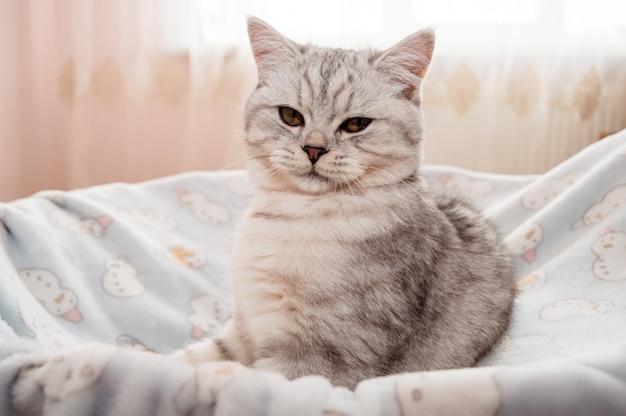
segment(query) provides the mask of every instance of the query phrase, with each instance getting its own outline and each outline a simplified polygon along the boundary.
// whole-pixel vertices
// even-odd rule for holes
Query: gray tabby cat
[[[234,249],[234,317],[222,335],[178,351],[178,356],[193,364],[209,360],[236,360],[248,366],[281,372],[289,378],[319,373],[336,385],[352,388],[362,379],[402,372],[470,366],[489,351],[507,327],[513,296],[513,274],[508,253],[492,225],[467,203],[457,199],[434,196],[420,173],[423,126],[420,104],[420,88],[434,49],[434,34],[428,30],[415,33],[384,52],[329,49],[294,43],[257,18],[249,19],[248,32],[259,75],[258,86],[247,101],[245,125],[249,175],[258,189],[250,208],[237,231]]]

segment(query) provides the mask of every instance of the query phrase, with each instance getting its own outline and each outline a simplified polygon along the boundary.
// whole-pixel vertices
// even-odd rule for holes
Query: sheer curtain
[[[543,172],[597,138],[626,127],[626,31],[626,7],[618,0],[546,0],[542,1],[474,0],[470,7],[462,0],[362,0],[299,2],[283,0],[230,1],[224,0],[49,0],[0,0],[0,189],[0,201],[25,196],[43,188],[67,189],[114,181],[138,181],[189,170],[244,167],[241,145],[241,108],[256,79],[246,40],[245,16],[257,14],[297,41],[345,47],[386,47],[422,26],[435,26],[438,34],[437,53],[427,79],[424,98],[428,132],[428,163],[446,163],[479,170],[514,173]]]
[[[514,1],[474,0],[472,9],[463,9],[457,0],[444,0],[437,2],[416,2],[416,9],[421,8],[428,20],[441,22],[439,33],[439,51],[425,85],[425,108],[429,129],[429,161],[444,163],[497,172],[516,173],[542,173],[594,141],[626,127],[626,19],[626,3],[607,0],[590,2],[578,0]]]
[[[226,43],[203,47],[198,41],[205,22],[194,13],[199,3],[173,1],[133,0],[90,0],[26,1],[0,0],[0,63],[0,121],[0,200],[8,200],[48,188],[67,189],[114,181],[138,181],[195,169],[217,169],[243,166],[239,139],[241,106],[244,97],[253,85],[255,76],[248,51]],[[245,25],[241,24],[240,31],[245,32]]]

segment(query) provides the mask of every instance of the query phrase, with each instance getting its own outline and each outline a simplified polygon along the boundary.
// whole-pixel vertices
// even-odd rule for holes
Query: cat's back
[[[458,197],[447,195],[441,195],[434,198],[437,207],[445,216],[454,228],[460,241],[464,243],[465,247],[474,251],[481,251],[479,247],[484,247],[484,251],[491,251],[498,247],[502,247],[500,236],[494,224],[475,206],[465,199]]]
[[[475,284],[483,290],[490,291],[495,298],[504,305],[512,303],[513,293],[513,282],[514,270],[510,255],[496,226],[477,208],[465,199],[444,195],[434,197],[435,204],[445,219],[446,226],[443,233],[446,237],[447,245],[446,250],[449,254],[450,267],[453,271],[448,270],[447,274],[454,276],[467,276],[472,278],[464,280]]]

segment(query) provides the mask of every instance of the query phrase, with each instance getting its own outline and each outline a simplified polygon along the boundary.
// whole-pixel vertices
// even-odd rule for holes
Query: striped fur
[[[507,253],[492,225],[469,205],[460,200],[434,197],[419,172],[423,128],[419,89],[433,51],[434,36],[429,30],[416,33],[385,52],[326,49],[293,43],[256,18],[248,21],[251,43],[259,71],[259,82],[246,107],[246,139],[250,176],[257,186],[256,196],[237,232],[234,251],[234,318],[221,336],[192,346],[177,354],[191,363],[229,358],[253,367],[278,371],[290,378],[311,374],[325,375],[335,384],[353,388],[361,379],[401,372],[469,366],[487,352],[507,327],[512,301],[512,267]],[[292,127],[280,121],[278,107],[289,106],[303,115],[304,125]],[[339,126],[350,117],[372,118],[370,125],[358,133],[345,133]],[[327,150],[313,165],[302,146],[318,147]]]

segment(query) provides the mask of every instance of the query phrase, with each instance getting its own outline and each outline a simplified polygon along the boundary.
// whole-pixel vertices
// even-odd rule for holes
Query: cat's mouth
[[[327,175],[318,169],[317,170],[314,164],[309,171],[309,172],[302,176],[310,183],[316,183],[325,187],[336,185],[339,183],[337,179]]]
[[[306,176],[313,178],[322,180],[327,181],[331,180],[325,176],[321,174],[315,169],[315,165],[314,164],[311,168],[311,169],[307,175]]]
[[[308,171],[302,172],[294,172],[294,177],[295,181],[293,183],[302,191],[306,193],[318,194],[327,192],[336,187],[336,182],[333,178],[326,176],[318,171],[313,165]]]

